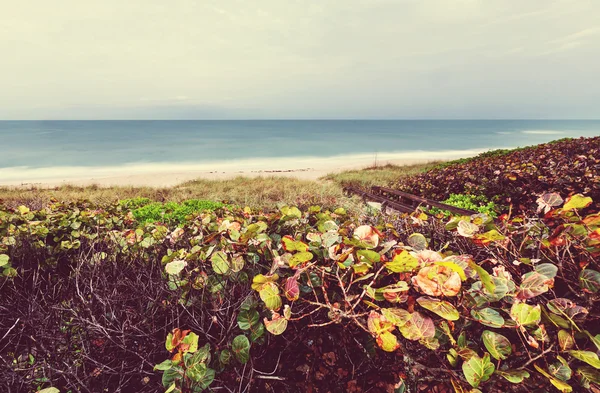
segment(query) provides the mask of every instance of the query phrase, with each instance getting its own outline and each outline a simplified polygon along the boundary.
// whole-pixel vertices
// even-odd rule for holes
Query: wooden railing
[[[401,191],[385,187],[373,186],[370,192],[365,191],[358,188],[349,186],[344,188],[347,193],[354,194],[362,197],[366,201],[372,201],[382,203],[382,211],[386,208],[391,208],[398,211],[408,213],[414,212],[419,207],[431,208],[433,207],[452,212],[453,213],[463,215],[469,215],[476,214],[476,212],[456,207]]]

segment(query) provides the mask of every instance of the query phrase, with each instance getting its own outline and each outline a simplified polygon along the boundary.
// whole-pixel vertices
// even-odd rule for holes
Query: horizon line
[[[71,118],[59,119],[54,118],[46,119],[0,119],[0,122],[21,121],[562,121],[566,120],[575,121],[600,121],[600,118],[570,118],[565,118],[178,118],[133,118],[121,119],[117,118],[111,119],[107,118],[101,119],[96,118],[82,119],[75,119]]]

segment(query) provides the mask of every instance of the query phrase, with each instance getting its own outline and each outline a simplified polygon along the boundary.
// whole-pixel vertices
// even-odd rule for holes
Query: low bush
[[[576,193],[582,193],[593,198],[595,208],[599,209],[600,193],[600,136],[591,138],[565,139],[545,144],[508,151],[492,152],[437,168],[421,174],[399,179],[395,185],[398,189],[438,201],[446,200],[453,194],[481,195],[506,208],[505,213],[510,209],[514,212],[532,212],[535,208],[535,200],[541,193],[552,192],[560,193],[563,198]]]
[[[169,202],[163,203],[157,202],[151,203],[145,198],[139,198],[142,200],[128,200],[122,205],[127,207],[132,205],[132,213],[134,218],[141,223],[152,223],[159,222],[180,224],[189,219],[193,216],[207,210],[215,210],[224,206],[224,204],[219,202],[200,200],[187,200],[180,203],[174,202]]]
[[[372,217],[360,222],[341,209],[329,211],[314,206],[304,211],[289,206],[272,213],[223,207],[196,215],[179,226],[156,223],[140,224],[119,204],[102,209],[89,204],[51,206],[47,211],[0,210],[0,257],[4,278],[0,278],[0,379],[7,392],[23,392],[53,386],[63,391],[134,391],[139,392],[204,390],[301,392],[358,391],[368,389],[372,392],[440,390],[503,392],[527,392],[555,387],[564,392],[600,388],[598,328],[600,275],[597,259],[600,254],[600,214],[592,209],[592,199],[576,193],[565,201],[557,194],[547,193],[536,200],[540,215],[503,216],[496,222],[483,214],[453,218],[446,223],[417,213],[393,218]]]
[[[495,218],[498,216],[499,207],[493,201],[489,201],[485,196],[479,196],[460,194],[451,194],[449,198],[441,202],[443,203],[452,206],[476,212],[485,214],[490,217]],[[428,212],[435,215],[440,214],[444,217],[447,218],[453,215],[451,212],[436,208],[432,208],[428,210]]]

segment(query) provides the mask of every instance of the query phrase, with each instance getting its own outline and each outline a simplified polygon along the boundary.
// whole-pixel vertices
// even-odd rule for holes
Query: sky
[[[0,0],[0,119],[153,119],[364,118],[369,119],[600,118],[600,0],[188,0]]]

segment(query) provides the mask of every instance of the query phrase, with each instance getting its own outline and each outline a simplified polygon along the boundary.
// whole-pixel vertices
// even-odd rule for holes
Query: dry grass
[[[363,169],[347,171],[333,174],[330,174],[320,179],[332,181],[339,185],[360,187],[363,188],[368,188],[372,186],[392,186],[399,178],[417,174],[424,172],[439,164],[439,161],[429,163],[400,166],[396,165],[388,164],[381,166],[374,166]]]
[[[211,180],[199,179],[168,188],[138,187],[62,186],[54,188],[40,188],[36,187],[26,188],[0,187],[0,203],[12,208],[22,205],[35,209],[40,209],[53,201],[70,202],[85,200],[102,205],[116,202],[125,199],[142,197],[161,202],[172,201],[179,202],[190,199],[219,201],[240,206],[248,206],[254,209],[270,210],[282,205],[293,205],[301,207],[320,205],[326,208],[344,207],[351,212],[361,210],[362,203],[356,198],[349,198],[343,194],[342,185],[350,184],[365,187],[376,185],[390,186],[401,177],[423,172],[438,163],[405,166],[385,165],[327,175],[318,181],[305,180],[277,176],[250,178],[242,176],[224,180]]]
[[[333,183],[272,176],[252,178],[240,177],[224,180],[198,180],[187,182],[177,186],[168,188],[134,187],[64,186],[48,189],[32,187],[27,189],[19,188],[0,188],[0,202],[9,207],[24,205],[34,209],[42,208],[54,200],[69,202],[85,200],[100,204],[106,204],[125,199],[143,197],[159,202],[172,201],[179,202],[190,199],[221,201],[237,205],[266,210],[285,204],[303,207],[318,204],[328,208],[341,207],[355,209],[358,204],[357,200],[345,197],[339,185]]]

